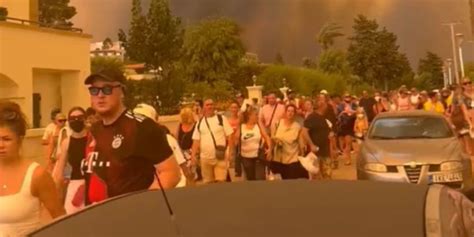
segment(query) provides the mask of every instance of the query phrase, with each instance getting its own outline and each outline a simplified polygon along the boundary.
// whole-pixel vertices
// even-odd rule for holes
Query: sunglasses
[[[92,87],[92,86],[88,88],[90,95],[95,96],[99,95],[100,92],[105,95],[111,95],[113,91],[114,88],[118,88],[123,86],[121,85],[114,85],[116,86],[112,86],[96,87]]]
[[[85,120],[85,116],[81,115],[79,116],[70,116],[68,119],[68,121],[83,121]]]
[[[463,85],[471,85],[473,83],[471,82],[464,82]]]
[[[6,120],[9,121],[18,119],[20,116],[17,112],[13,111],[7,111],[9,110],[2,112],[1,116],[2,120]]]
[[[64,123],[68,120],[64,119],[60,119],[61,120],[57,120],[59,121],[57,122]]]

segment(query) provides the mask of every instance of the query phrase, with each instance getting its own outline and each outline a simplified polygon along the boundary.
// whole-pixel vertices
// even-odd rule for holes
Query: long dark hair
[[[71,108],[68,113],[68,118],[70,117],[73,112],[78,111],[82,112],[83,115],[86,116],[86,112],[83,108],[79,106],[74,106],[76,107]]]
[[[257,109],[255,107],[251,106],[249,106],[249,107],[243,114],[243,123],[247,123],[249,120],[251,114],[253,113],[257,113]]]
[[[26,130],[28,129],[28,125],[24,115],[21,110],[20,106],[16,103],[8,101],[0,101],[0,127],[7,127],[13,131],[18,137],[24,137],[26,134]]]

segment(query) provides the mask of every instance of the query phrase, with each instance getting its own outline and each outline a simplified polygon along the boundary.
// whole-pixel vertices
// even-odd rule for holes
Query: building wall
[[[50,122],[50,113],[51,109],[56,108],[62,108],[61,83],[61,74],[57,72],[51,72],[39,70],[33,70],[33,93],[39,93],[41,96],[40,110],[41,112],[41,127],[46,127]]]
[[[38,6],[37,4],[37,0],[0,0],[0,6],[5,7],[7,8],[8,12],[8,16],[10,17],[28,20],[37,20],[33,18],[37,11],[33,9]]]
[[[43,88],[41,83],[51,83],[50,79],[40,80],[49,77],[37,72],[53,72],[59,77],[61,92],[45,96],[62,97],[61,109],[66,112],[72,105],[87,106],[89,103],[89,97],[86,88],[83,84],[83,80],[90,73],[90,66],[89,47],[91,36],[89,35],[62,31],[12,23],[8,22],[0,22],[0,74],[6,75],[18,85],[18,89],[15,96],[20,104],[30,123],[32,122],[32,95],[34,91],[34,87],[39,88]],[[28,52],[28,54],[23,54],[20,52]],[[50,100],[44,96],[43,99]]]

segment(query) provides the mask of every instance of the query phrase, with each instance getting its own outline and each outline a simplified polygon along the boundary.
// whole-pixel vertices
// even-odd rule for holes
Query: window
[[[382,118],[375,120],[369,132],[369,139],[425,139],[448,138],[454,135],[447,122],[444,118],[434,117],[418,116],[420,117],[404,117]]]

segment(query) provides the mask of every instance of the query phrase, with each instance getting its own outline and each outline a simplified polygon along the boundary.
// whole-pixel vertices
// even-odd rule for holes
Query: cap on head
[[[155,121],[157,116],[157,113],[154,107],[150,105],[143,103],[142,104],[138,104],[133,111],[134,113],[143,115]]]
[[[324,90],[324,89],[320,91],[320,94],[327,95],[328,95],[328,94],[327,90]]]
[[[126,79],[122,70],[113,68],[108,68],[99,71],[90,75],[86,78],[84,83],[85,85],[89,85],[98,80],[112,82],[118,82],[125,85]]]

